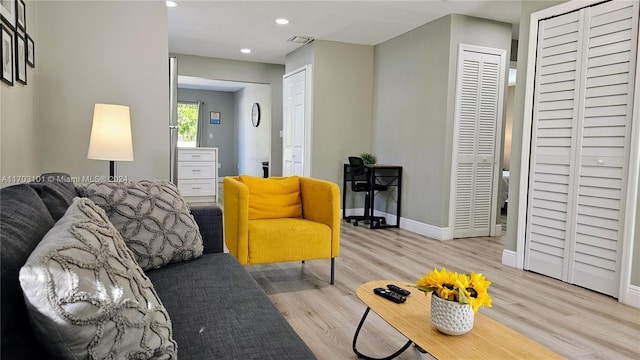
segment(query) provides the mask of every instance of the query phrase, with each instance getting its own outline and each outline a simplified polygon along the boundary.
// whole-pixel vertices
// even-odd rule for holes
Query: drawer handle
[[[192,172],[201,172],[201,170],[199,169],[192,169]]]
[[[200,187],[192,187],[192,190],[199,190],[202,188]]]
[[[200,155],[192,155],[192,158],[199,158],[202,156]]]

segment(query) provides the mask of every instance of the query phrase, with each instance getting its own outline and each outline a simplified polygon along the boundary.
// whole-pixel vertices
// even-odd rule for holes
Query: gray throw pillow
[[[48,351],[63,359],[177,359],[177,346],[172,337],[172,325],[168,314],[148,278],[135,260],[116,229],[110,224],[103,210],[86,198],[76,198],[65,214],[45,236],[31,254],[18,275],[34,331]]]
[[[154,181],[145,180],[134,182],[101,182],[91,183],[79,189],[81,195],[87,197],[104,209],[111,222],[121,234],[127,245],[132,251],[137,261],[144,270],[155,269],[172,262],[191,260],[202,255],[203,251],[203,241],[198,227],[187,205],[174,184],[162,180]]]

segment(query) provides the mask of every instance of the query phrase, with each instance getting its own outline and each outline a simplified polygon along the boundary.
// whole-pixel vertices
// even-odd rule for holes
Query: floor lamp
[[[93,122],[91,132],[87,159],[106,160],[110,161],[110,165],[109,180],[113,180],[115,175],[115,161],[134,161],[133,154],[129,107],[127,106],[108,104],[95,104],[93,116]]]

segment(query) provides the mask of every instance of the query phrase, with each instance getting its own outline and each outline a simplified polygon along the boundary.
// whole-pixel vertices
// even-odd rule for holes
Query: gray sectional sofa
[[[192,260],[169,263],[156,269],[145,271],[171,320],[172,336],[177,346],[177,356],[163,357],[150,356],[145,358],[216,359],[315,359],[314,355],[286,321],[248,272],[229,254],[223,253],[222,211],[216,206],[192,206],[190,211],[198,226],[203,242],[203,254]],[[33,317],[29,315],[19,279],[19,272],[38,244],[62,217],[80,193],[67,174],[44,174],[35,182],[10,186],[0,189],[1,298],[1,358],[5,360],[18,359],[41,359],[60,358],[60,354],[52,354],[34,330]]]

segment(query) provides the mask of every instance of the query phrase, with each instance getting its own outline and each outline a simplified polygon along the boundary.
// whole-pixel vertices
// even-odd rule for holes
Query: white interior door
[[[308,104],[308,78],[310,70],[308,65],[294,72],[284,75],[283,88],[284,86],[283,105],[284,110],[283,133],[283,176],[289,176],[293,175],[304,176],[309,176],[309,169],[308,158],[310,154],[309,150],[310,146],[307,135],[310,131],[310,110]]]
[[[617,296],[619,279],[618,266],[624,225],[625,189],[629,159],[629,149],[638,31],[638,2],[612,1],[541,21],[539,26],[538,55],[536,70],[530,177],[531,181],[527,220],[525,268],[610,295]]]
[[[500,161],[496,138],[501,132],[504,85],[506,66],[506,50],[470,46],[462,44],[460,48],[457,87],[454,138],[454,164],[452,174],[451,218],[454,238],[492,235],[496,221],[496,212],[498,173]]]

